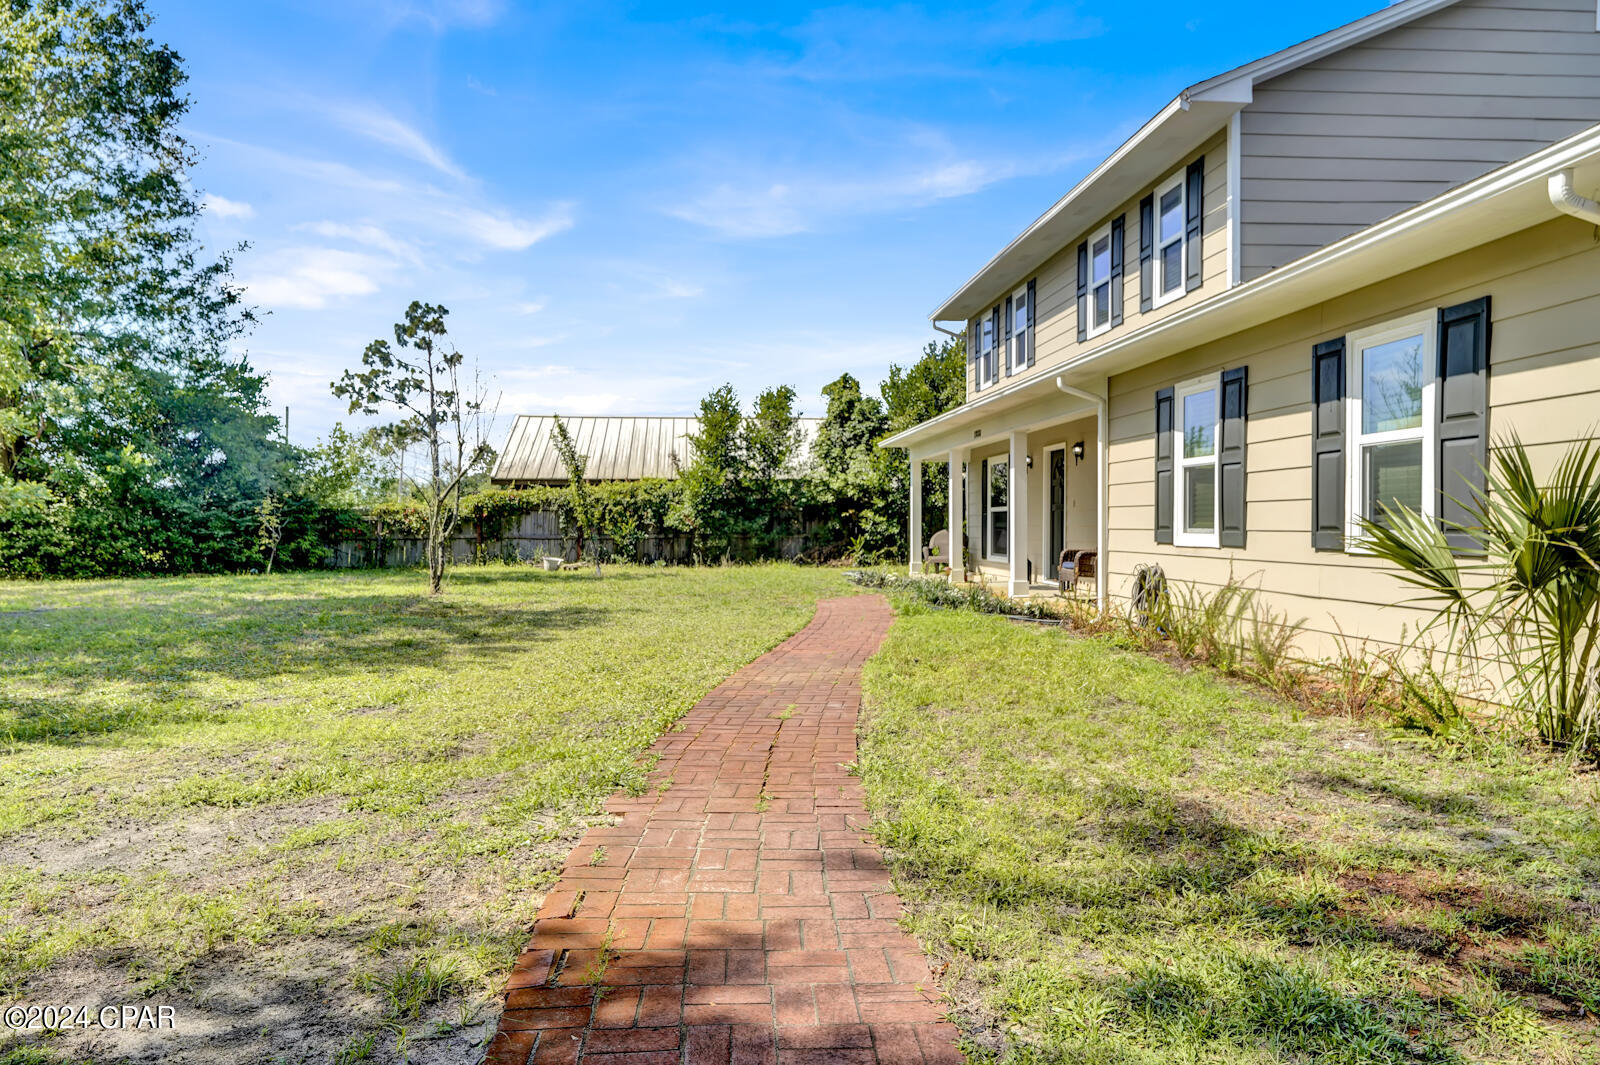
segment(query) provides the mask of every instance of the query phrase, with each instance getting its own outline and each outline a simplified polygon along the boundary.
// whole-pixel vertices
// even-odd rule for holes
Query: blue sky
[[[706,11],[673,5],[533,5],[504,0],[338,0],[243,3],[153,0],[157,35],[186,57],[195,104],[185,129],[204,157],[193,177],[209,199],[201,235],[216,248],[249,240],[235,272],[266,316],[247,348],[270,377],[274,405],[291,407],[291,439],[307,445],[345,414],[327,385],[417,297],[449,306],[454,339],[493,378],[502,433],[515,413],[692,413],[704,392],[728,380],[746,400],[768,384],[793,383],[805,414],[821,414],[820,386],[847,370],[874,387],[892,361],[909,362],[932,337],[926,313],[1185,85],[1370,12],[1374,3],[1246,4],[755,6]]]

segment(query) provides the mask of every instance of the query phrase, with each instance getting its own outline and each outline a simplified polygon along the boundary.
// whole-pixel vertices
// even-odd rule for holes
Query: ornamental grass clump
[[[1483,495],[1462,503],[1469,517],[1449,527],[1471,535],[1483,547],[1482,559],[1461,559],[1453,553],[1441,525],[1403,506],[1388,510],[1382,523],[1363,521],[1364,542],[1374,554],[1399,566],[1404,580],[1424,591],[1417,600],[1436,604],[1438,612],[1428,627],[1445,627],[1447,646],[1465,668],[1475,668],[1500,684],[1504,704],[1528,716],[1542,742],[1586,758],[1600,757],[1600,688],[1597,684],[1597,638],[1600,634],[1600,449],[1592,439],[1573,445],[1542,485],[1519,438],[1513,437],[1495,446]]]

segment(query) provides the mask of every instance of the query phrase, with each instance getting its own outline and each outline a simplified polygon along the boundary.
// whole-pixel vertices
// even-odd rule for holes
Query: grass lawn
[[[1444,743],[1372,720],[1309,717],[1239,686],[1098,640],[989,617],[900,603],[901,616],[867,671],[861,771],[914,931],[945,964],[942,980],[977,1061],[1103,1063],[1577,1062],[1597,1060],[1594,1011],[1600,1008],[1600,776],[1496,740]]]
[[[43,1044],[59,1056],[175,1061],[477,1060],[495,1019],[492,1001],[561,857],[608,792],[642,783],[635,756],[723,677],[806,624],[818,598],[847,592],[837,571],[765,566],[706,570],[608,567],[605,577],[498,567],[454,570],[442,599],[429,601],[421,572],[373,572],[47,584],[0,583],[0,1003],[165,1003],[176,1007],[176,1034],[50,1038]]]

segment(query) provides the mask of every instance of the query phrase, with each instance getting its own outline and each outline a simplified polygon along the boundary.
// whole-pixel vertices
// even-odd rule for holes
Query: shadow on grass
[[[381,674],[390,669],[435,661],[454,665],[506,663],[559,634],[601,626],[628,607],[535,603],[513,605],[390,594],[320,596],[309,593],[256,599],[212,611],[194,610],[192,604],[162,602],[108,610],[69,609],[30,617],[0,635],[0,658],[9,659],[11,677],[34,679],[53,690],[47,697],[0,689],[0,739],[14,742],[69,742],[155,722],[200,720],[231,708],[200,689],[212,678],[265,681],[311,673],[322,679]],[[104,690],[113,685],[126,694],[122,700],[107,699]]]

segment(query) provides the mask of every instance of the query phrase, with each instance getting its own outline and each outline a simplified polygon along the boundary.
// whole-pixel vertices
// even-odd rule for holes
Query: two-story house
[[[1595,0],[1404,0],[1368,17],[1186,89],[933,311],[934,325],[968,338],[968,394],[965,404],[883,442],[910,451],[912,465],[948,462],[952,495],[951,542],[968,544],[956,577],[984,576],[1021,595],[1052,578],[1063,547],[1097,549],[1101,601],[1127,596],[1136,565],[1159,562],[1170,579],[1213,585],[1244,578],[1316,635],[1343,631],[1392,641],[1422,616],[1401,606],[1407,587],[1353,542],[1358,520],[1394,500],[1444,520],[1479,482],[1490,442],[1516,432],[1542,462],[1600,426],[1600,207],[1590,199],[1600,190],[1600,21]],[[914,497],[912,544],[926,543]]]

